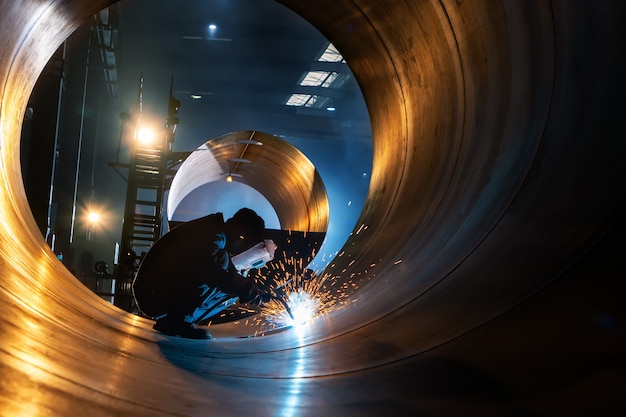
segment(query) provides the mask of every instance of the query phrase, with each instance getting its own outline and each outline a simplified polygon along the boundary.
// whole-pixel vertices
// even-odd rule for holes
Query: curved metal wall
[[[325,186],[316,168],[306,156],[291,144],[268,133],[254,131],[239,131],[229,133],[207,141],[201,148],[190,155],[178,170],[173,180],[168,199],[168,212],[173,213],[182,199],[192,191],[201,185],[216,181],[224,181],[224,174],[234,174],[233,180],[247,185],[260,192],[270,203],[276,212],[281,224],[281,229],[309,232],[326,232],[329,220],[329,204]],[[260,145],[240,142],[249,140],[258,141]],[[249,162],[228,162],[232,159],[242,159]]]
[[[621,255],[625,201],[624,125],[618,121],[624,112],[623,2],[519,1],[490,2],[436,1],[280,1],[313,23],[343,53],[360,85],[370,113],[375,145],[371,188],[357,229],[329,271],[353,283],[354,292],[343,307],[314,323],[306,335],[287,330],[270,336],[245,339],[229,337],[233,328],[215,326],[216,340],[209,342],[170,340],[152,332],[149,321],[117,310],[83,288],[46,248],[28,208],[20,178],[19,139],[22,116],[30,91],[49,56],[77,25],[110,2],[46,1],[26,0],[0,4],[3,43],[0,49],[0,156],[2,185],[0,189],[0,337],[0,409],[3,415],[233,415],[237,414],[288,415],[618,415],[623,415],[625,331]]]

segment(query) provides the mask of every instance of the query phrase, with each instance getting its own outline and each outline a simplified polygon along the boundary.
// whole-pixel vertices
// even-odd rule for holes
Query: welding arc
[[[292,320],[295,320],[291,310],[287,302],[287,301],[280,297],[274,296],[271,298],[282,304]]]

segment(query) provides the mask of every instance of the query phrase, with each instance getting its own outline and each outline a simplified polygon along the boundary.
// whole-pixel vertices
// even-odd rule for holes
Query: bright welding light
[[[305,291],[300,290],[289,294],[287,301],[293,315],[293,320],[291,320],[291,324],[296,327],[306,324],[316,317],[319,305],[317,299]]]

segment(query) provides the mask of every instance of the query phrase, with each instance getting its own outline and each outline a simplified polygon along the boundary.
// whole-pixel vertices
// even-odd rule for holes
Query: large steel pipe
[[[22,115],[35,80],[54,50],[81,22],[112,2],[22,0],[0,3],[0,59],[0,159],[2,184],[0,188],[0,360],[0,410],[2,415],[329,415],[622,415],[624,411],[624,312],[621,255],[625,210],[624,125],[618,121],[624,112],[623,2],[546,1],[360,0],[280,1],[313,23],[345,56],[364,93],[373,127],[374,156],[371,188],[357,228],[328,272],[354,284],[344,306],[316,321],[305,335],[289,330],[267,336],[243,339],[229,337],[231,327],[214,328],[218,339],[210,342],[170,340],[151,331],[151,322],[115,309],[81,286],[46,247],[31,216],[20,179],[19,144]]]
[[[225,180],[225,174],[234,174],[234,180],[262,192],[276,212],[280,221],[281,229],[308,232],[326,232],[329,220],[329,205],[325,187],[320,176],[315,167],[307,157],[290,143],[264,132],[240,131],[226,134],[208,141],[188,157],[177,171],[172,183],[168,198],[168,213],[174,213],[179,203],[192,191],[205,184],[221,181]]]

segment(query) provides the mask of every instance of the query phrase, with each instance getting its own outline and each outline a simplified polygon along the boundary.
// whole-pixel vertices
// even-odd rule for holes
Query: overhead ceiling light
[[[91,224],[95,224],[99,222],[100,220],[100,215],[99,213],[94,211],[90,211],[87,215],[88,220]]]
[[[226,176],[225,178],[227,182],[232,182],[235,177],[239,178],[244,177],[240,174],[236,173],[223,173],[220,175],[224,175]]]
[[[195,100],[201,99],[202,97],[202,95],[196,94],[191,94],[190,97]]]

